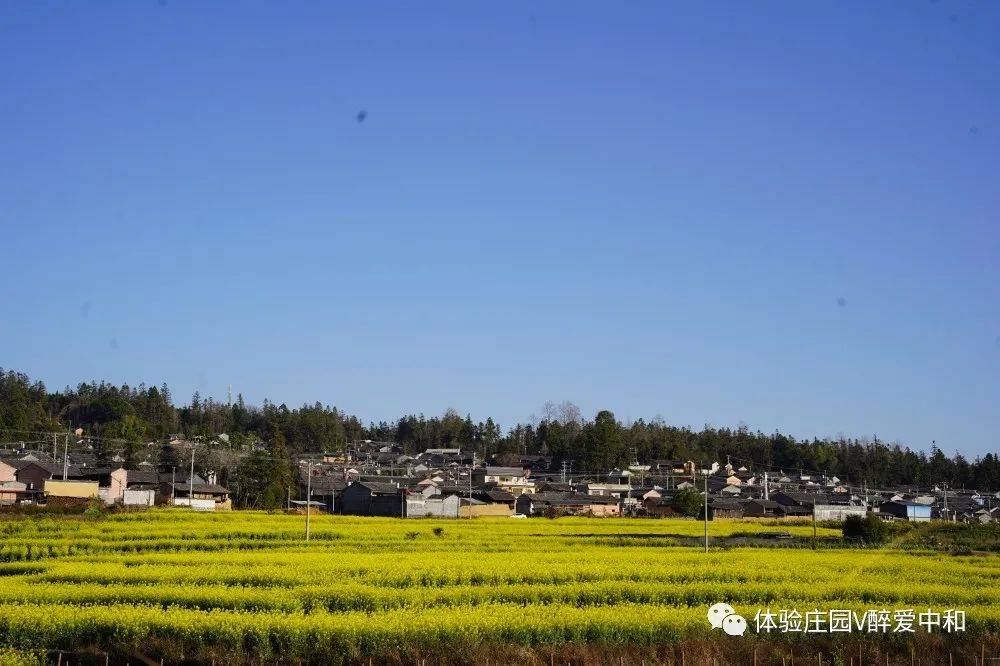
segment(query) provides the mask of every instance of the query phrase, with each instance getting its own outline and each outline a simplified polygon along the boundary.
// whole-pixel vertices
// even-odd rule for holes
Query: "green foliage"
[[[366,424],[332,406],[315,403],[294,408],[266,401],[259,407],[246,404],[240,394],[231,406],[196,394],[188,405],[174,406],[168,386],[122,386],[93,382],[50,393],[40,381],[32,383],[25,374],[0,370],[0,435],[14,442],[24,438],[24,431],[62,431],[80,426],[90,435],[115,439],[108,451],[103,441],[95,440],[96,452],[105,458],[121,452],[131,461],[138,453],[136,443],[163,440],[173,433],[209,441],[222,432],[230,436],[229,448],[247,450],[258,442],[268,446],[279,432],[287,453],[337,451],[354,440],[395,441],[409,454],[432,447],[461,447],[475,450],[480,459],[493,454],[543,453],[553,456],[555,465],[567,460],[571,471],[605,470],[633,462],[633,451],[642,463],[658,459],[708,461],[730,457],[768,467],[822,470],[850,481],[884,487],[900,483],[929,485],[936,483],[994,491],[1000,488],[1000,458],[991,452],[972,462],[959,455],[949,458],[935,446],[929,455],[875,439],[799,439],[779,432],[765,433],[748,429],[704,427],[699,430],[640,419],[625,429],[610,411],[600,411],[588,422],[572,403],[545,404],[540,420],[503,429],[491,417],[478,423],[452,409],[440,416],[406,415],[396,421]],[[170,457],[161,455],[161,470],[173,466]]]
[[[936,550],[946,550],[953,553],[970,553],[974,551],[1000,553],[1000,523],[995,522],[986,524],[970,523],[957,523],[938,521],[917,524],[898,523],[899,528],[905,527],[910,532],[905,537],[904,547],[917,548],[928,548]]]
[[[702,517],[704,509],[704,498],[702,494],[692,488],[682,488],[675,494],[673,504],[676,510],[686,517]]]
[[[843,535],[845,539],[871,545],[881,544],[888,540],[891,530],[888,524],[872,513],[868,513],[864,518],[854,515],[848,516],[843,522]]]
[[[43,666],[46,662],[44,653],[38,652],[12,650],[8,648],[0,647],[0,666]]]

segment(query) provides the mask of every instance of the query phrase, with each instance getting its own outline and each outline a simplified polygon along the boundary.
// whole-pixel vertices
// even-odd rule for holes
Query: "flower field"
[[[804,641],[805,637],[721,636],[711,631],[705,616],[708,605],[724,600],[750,620],[759,608],[837,609],[960,608],[967,612],[966,640],[993,641],[1000,626],[1000,557],[993,554],[954,555],[920,550],[821,548],[714,547],[707,555],[689,542],[702,534],[702,523],[682,520],[535,519],[417,520],[315,516],[310,543],[304,543],[304,516],[246,512],[195,514],[179,510],[159,510],[98,518],[10,518],[0,522],[0,646],[24,651],[93,649],[119,655],[141,653],[148,658],[334,662],[396,659],[416,655],[486,655],[490,646],[523,647],[523,658],[573,646],[650,650],[684,641]],[[711,523],[713,538],[773,530],[774,526],[739,521]],[[781,527],[799,537],[812,537],[811,526]],[[820,528],[819,537],[834,538],[839,532]]]

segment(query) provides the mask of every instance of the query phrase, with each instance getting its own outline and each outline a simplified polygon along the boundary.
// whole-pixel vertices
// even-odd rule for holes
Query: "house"
[[[430,456],[437,455],[447,456],[450,455],[461,455],[461,448],[429,448],[425,450],[424,455]]]
[[[160,480],[160,474],[154,469],[141,469],[137,470],[127,470],[126,479],[126,490],[159,490]]]
[[[171,489],[172,504],[176,506],[189,506],[196,510],[231,510],[231,504],[228,489],[214,483],[207,482],[196,474],[193,480],[174,483]]]
[[[521,467],[488,466],[484,468],[479,468],[473,471],[474,482],[481,484],[493,482],[503,485],[508,484],[522,484],[526,481],[528,473]]]
[[[785,516],[779,510],[781,506],[777,502],[770,500],[754,499],[747,502],[744,506],[744,517],[765,517],[772,518]]]
[[[340,511],[345,514],[352,515],[367,515],[400,517],[404,514],[406,491],[395,484],[369,481],[352,482],[342,493]]]
[[[867,513],[867,507],[861,505],[848,503],[824,504],[817,503],[814,507],[814,513],[817,520],[843,520],[852,515],[858,516],[863,518]]]
[[[668,496],[650,497],[643,500],[641,504],[643,511],[647,516],[660,518],[665,517],[676,517],[682,515],[675,507],[673,494]]]
[[[44,486],[45,481],[53,478],[54,470],[51,466],[36,462],[20,460],[16,461],[7,460],[7,463],[16,468],[15,479],[19,482],[25,484],[27,490],[41,492]]]
[[[514,512],[515,497],[511,494],[496,490],[491,490],[484,492],[474,493],[473,498],[462,498],[459,517],[506,516],[511,516]]]
[[[159,497],[160,483],[159,473],[154,469],[145,467],[137,470],[127,470],[125,478],[126,483],[121,498],[122,504],[126,506],[145,507],[150,507],[154,505]]]
[[[56,498],[66,498],[86,500],[99,497],[100,487],[98,481],[84,480],[63,480],[49,479],[44,482],[43,490],[47,499]]]
[[[787,507],[797,507],[807,509],[811,514],[812,508],[816,501],[816,496],[810,493],[798,492],[789,490],[787,491],[781,491],[771,494],[771,499],[781,505]]]
[[[459,511],[461,504],[461,498],[455,494],[450,494],[445,496],[437,495],[425,496],[419,493],[407,493],[406,498],[406,504],[405,517],[410,518],[426,517],[453,518],[459,517]]]
[[[79,473],[79,479],[89,481],[96,481],[99,486],[99,496],[106,504],[110,505],[123,502],[124,492],[127,486],[127,478],[128,472],[121,466],[111,467],[80,468]]]
[[[970,515],[967,521],[971,522],[985,524],[995,522],[1000,514],[1000,508],[995,508],[991,509],[981,508]]]
[[[0,483],[11,482],[16,481],[16,476],[17,468],[3,459],[0,459]]]
[[[690,466],[681,460],[673,460],[659,459],[653,461],[651,465],[651,471],[661,475],[677,475],[690,474],[694,468],[694,464],[689,461]]]
[[[348,482],[335,476],[325,475],[323,476],[314,476],[309,485],[300,481],[299,488],[302,496],[306,494],[307,490],[311,491],[310,499],[314,504],[318,502],[326,511],[332,513],[338,510],[338,499],[348,486]]]
[[[613,483],[584,483],[578,488],[589,495],[608,497],[622,498],[627,496],[631,490],[631,486],[627,484]]]
[[[709,519],[740,519],[744,517],[744,507],[742,503],[736,500],[724,499],[715,499],[709,501]]]
[[[536,483],[535,492],[573,492],[573,487],[569,484],[547,480],[545,481],[537,481]]]
[[[629,492],[629,496],[636,499],[640,503],[648,499],[652,499],[662,497],[663,493],[662,489],[656,488],[641,487],[639,488],[634,488]]]
[[[0,505],[11,505],[18,504],[27,497],[28,492],[25,484],[14,480],[0,481]]]
[[[632,475],[632,471],[628,469],[618,470],[617,469],[611,471],[606,478],[607,483],[611,484],[630,485]]]
[[[811,518],[813,514],[811,507],[792,505],[787,505],[777,504],[775,511],[775,518]]]
[[[516,501],[516,512],[525,515],[587,515],[600,517],[615,516],[620,515],[620,509],[617,499],[576,493],[538,493],[534,494],[521,494]]]
[[[491,484],[514,495],[518,495],[535,490],[535,483],[528,478],[530,472],[520,467],[487,466],[487,467],[474,469],[472,473],[472,481],[476,486]]]
[[[478,490],[473,492],[473,498],[481,502],[488,504],[492,504],[501,505],[513,511],[516,497],[512,494],[497,488],[490,488]]]
[[[880,514],[902,520],[923,522],[931,520],[931,506],[920,504],[905,500],[890,500],[879,505],[878,509]]]
[[[510,516],[513,512],[511,508],[500,504],[492,504],[473,498],[460,497],[459,518],[470,518],[488,516]]]

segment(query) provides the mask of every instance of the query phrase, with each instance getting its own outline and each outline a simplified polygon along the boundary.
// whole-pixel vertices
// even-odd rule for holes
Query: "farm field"
[[[993,553],[951,554],[922,549],[859,549],[839,547],[839,530],[819,528],[820,549],[809,549],[812,526],[723,521],[710,523],[713,547],[708,555],[692,542],[704,529],[698,521],[565,518],[545,519],[407,520],[314,515],[311,542],[304,543],[304,516],[247,512],[196,514],[180,510],[155,510],[98,517],[7,517],[0,520],[0,646],[24,653],[55,651],[106,653],[118,661],[133,657],[155,661],[364,663],[399,662],[598,662],[610,660],[677,663],[713,658],[737,662],[759,652],[773,659],[812,650],[912,654],[932,664],[942,650],[994,655],[1000,623],[1000,557]],[[783,609],[963,609],[967,616],[966,632],[949,635],[817,636],[755,633],[753,617],[760,608]],[[752,626],[745,636],[729,636],[709,627],[705,611],[716,602],[729,602]],[[740,546],[753,532],[788,530],[795,538],[783,547]]]

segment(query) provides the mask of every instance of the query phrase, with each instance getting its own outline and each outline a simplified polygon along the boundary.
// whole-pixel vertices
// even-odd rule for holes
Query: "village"
[[[474,451],[461,448],[430,448],[418,454],[405,454],[395,442],[354,441],[341,453],[293,457],[295,490],[289,489],[285,508],[335,514],[410,518],[553,517],[572,515],[599,517],[691,517],[707,519],[726,518],[844,520],[847,516],[873,514],[887,521],[918,521],[941,520],[984,524],[1000,520],[1000,493],[937,487],[868,488],[831,476],[800,471],[758,470],[744,463],[714,462],[704,468],[689,460],[657,460],[602,472],[575,472],[567,462],[556,464],[549,455],[517,455],[518,461],[478,460]],[[163,505],[185,507],[201,511],[226,511],[235,508],[231,490],[219,481],[219,472],[201,465],[166,469],[147,459],[126,470],[119,455],[103,465],[92,452],[45,452],[9,443],[0,447],[0,507],[30,506],[60,508],[84,507],[91,503],[140,509]],[[176,438],[171,444],[181,448],[192,444]]]

